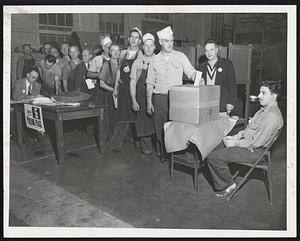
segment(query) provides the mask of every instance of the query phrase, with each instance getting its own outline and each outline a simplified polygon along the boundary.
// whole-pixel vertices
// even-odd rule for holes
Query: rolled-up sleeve
[[[102,56],[95,56],[91,62],[89,67],[88,71],[92,72],[96,72],[100,73],[101,68],[103,63]]]
[[[150,63],[148,69],[147,77],[146,80],[146,84],[149,84],[153,86],[155,85],[155,71],[153,63]]]
[[[109,81],[108,79],[109,67],[108,62],[106,62],[104,63],[99,75],[99,79],[105,81],[103,82],[107,82]]]
[[[136,59],[133,64],[131,70],[130,75],[130,79],[133,81],[137,81],[137,75],[138,69],[140,62],[140,60],[138,59]]]
[[[194,74],[196,70],[195,69],[191,64],[189,60],[185,54],[182,54],[182,64],[184,73],[186,74],[189,79],[190,79],[193,74],[193,72]]]

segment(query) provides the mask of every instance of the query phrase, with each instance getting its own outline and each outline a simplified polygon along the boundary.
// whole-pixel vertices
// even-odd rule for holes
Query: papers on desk
[[[33,99],[32,103],[35,104],[47,104],[51,103],[49,104],[53,103],[53,99],[51,98],[50,98],[43,96],[40,95],[34,98]]]
[[[55,101],[57,102],[42,103],[42,105],[51,106],[68,106],[75,107],[80,106],[80,103],[78,102],[61,102]]]
[[[87,79],[85,80],[87,85],[88,89],[92,89],[95,88],[95,84],[94,84],[92,79]]]
[[[79,102],[74,103],[76,102],[69,103],[63,102],[56,104],[59,105],[64,105],[76,107],[81,105],[80,104]]]
[[[28,103],[32,101],[32,99],[22,99],[18,100],[10,100],[11,105],[12,104],[23,103]]]

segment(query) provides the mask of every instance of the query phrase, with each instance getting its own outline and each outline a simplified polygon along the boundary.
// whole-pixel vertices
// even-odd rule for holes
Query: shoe
[[[225,189],[221,191],[216,192],[214,193],[215,197],[222,199],[227,199],[228,201],[227,197],[228,199],[232,193],[236,188],[236,184],[235,183]],[[234,194],[237,195],[237,194],[238,193]]]
[[[146,154],[142,153],[141,158],[141,160],[146,162],[151,160],[152,155],[151,154],[153,153]]]

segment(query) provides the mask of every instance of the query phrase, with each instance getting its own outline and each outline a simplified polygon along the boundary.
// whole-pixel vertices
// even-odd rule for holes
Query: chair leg
[[[268,184],[268,189],[269,201],[272,206],[272,182],[271,167],[270,160],[271,162],[270,156],[270,152],[268,152],[268,157],[267,155],[268,161],[268,168],[267,172]]]
[[[195,163],[194,166],[194,190],[197,191],[198,189],[198,167],[196,162],[193,163]]]
[[[170,176],[172,182],[173,180],[174,165],[173,154],[173,153],[171,153],[171,157],[170,170]]]
[[[161,165],[163,165],[164,161],[164,150],[163,145],[164,144],[160,143],[160,147],[161,159]]]
[[[232,178],[235,180],[235,179],[239,173],[239,169],[238,171],[236,171]]]
[[[227,201],[230,201],[235,194],[239,189],[248,179],[248,177],[252,171],[253,171],[255,167],[253,167],[255,166],[251,167],[249,171],[247,173],[243,178],[241,181],[234,190],[231,194],[227,199]]]

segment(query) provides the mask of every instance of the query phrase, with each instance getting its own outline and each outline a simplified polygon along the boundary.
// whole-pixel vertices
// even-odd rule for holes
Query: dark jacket
[[[237,87],[236,84],[236,79],[234,69],[231,60],[225,59],[219,57],[215,65],[216,67],[216,72],[215,85],[220,85],[221,92],[220,95],[220,112],[225,112],[226,110],[226,104],[230,104],[234,105],[236,98]],[[202,76],[205,81],[205,84],[207,84],[207,69],[208,61],[206,61],[200,65],[198,69],[198,70],[202,72]]]
[[[24,79],[20,79],[16,81],[15,82],[12,90],[13,94],[12,92],[13,99],[17,100],[22,99],[27,97],[29,95],[26,95],[26,78],[22,78]],[[33,81],[31,95],[34,96],[38,96],[36,95],[40,94],[41,85],[37,82],[35,81],[34,83]]]
[[[85,63],[83,61],[78,65],[77,65],[74,71],[74,90],[75,90],[90,94],[91,95],[93,94],[95,90],[93,89],[88,89],[85,79],[87,79],[87,74],[88,70],[86,67]]]

